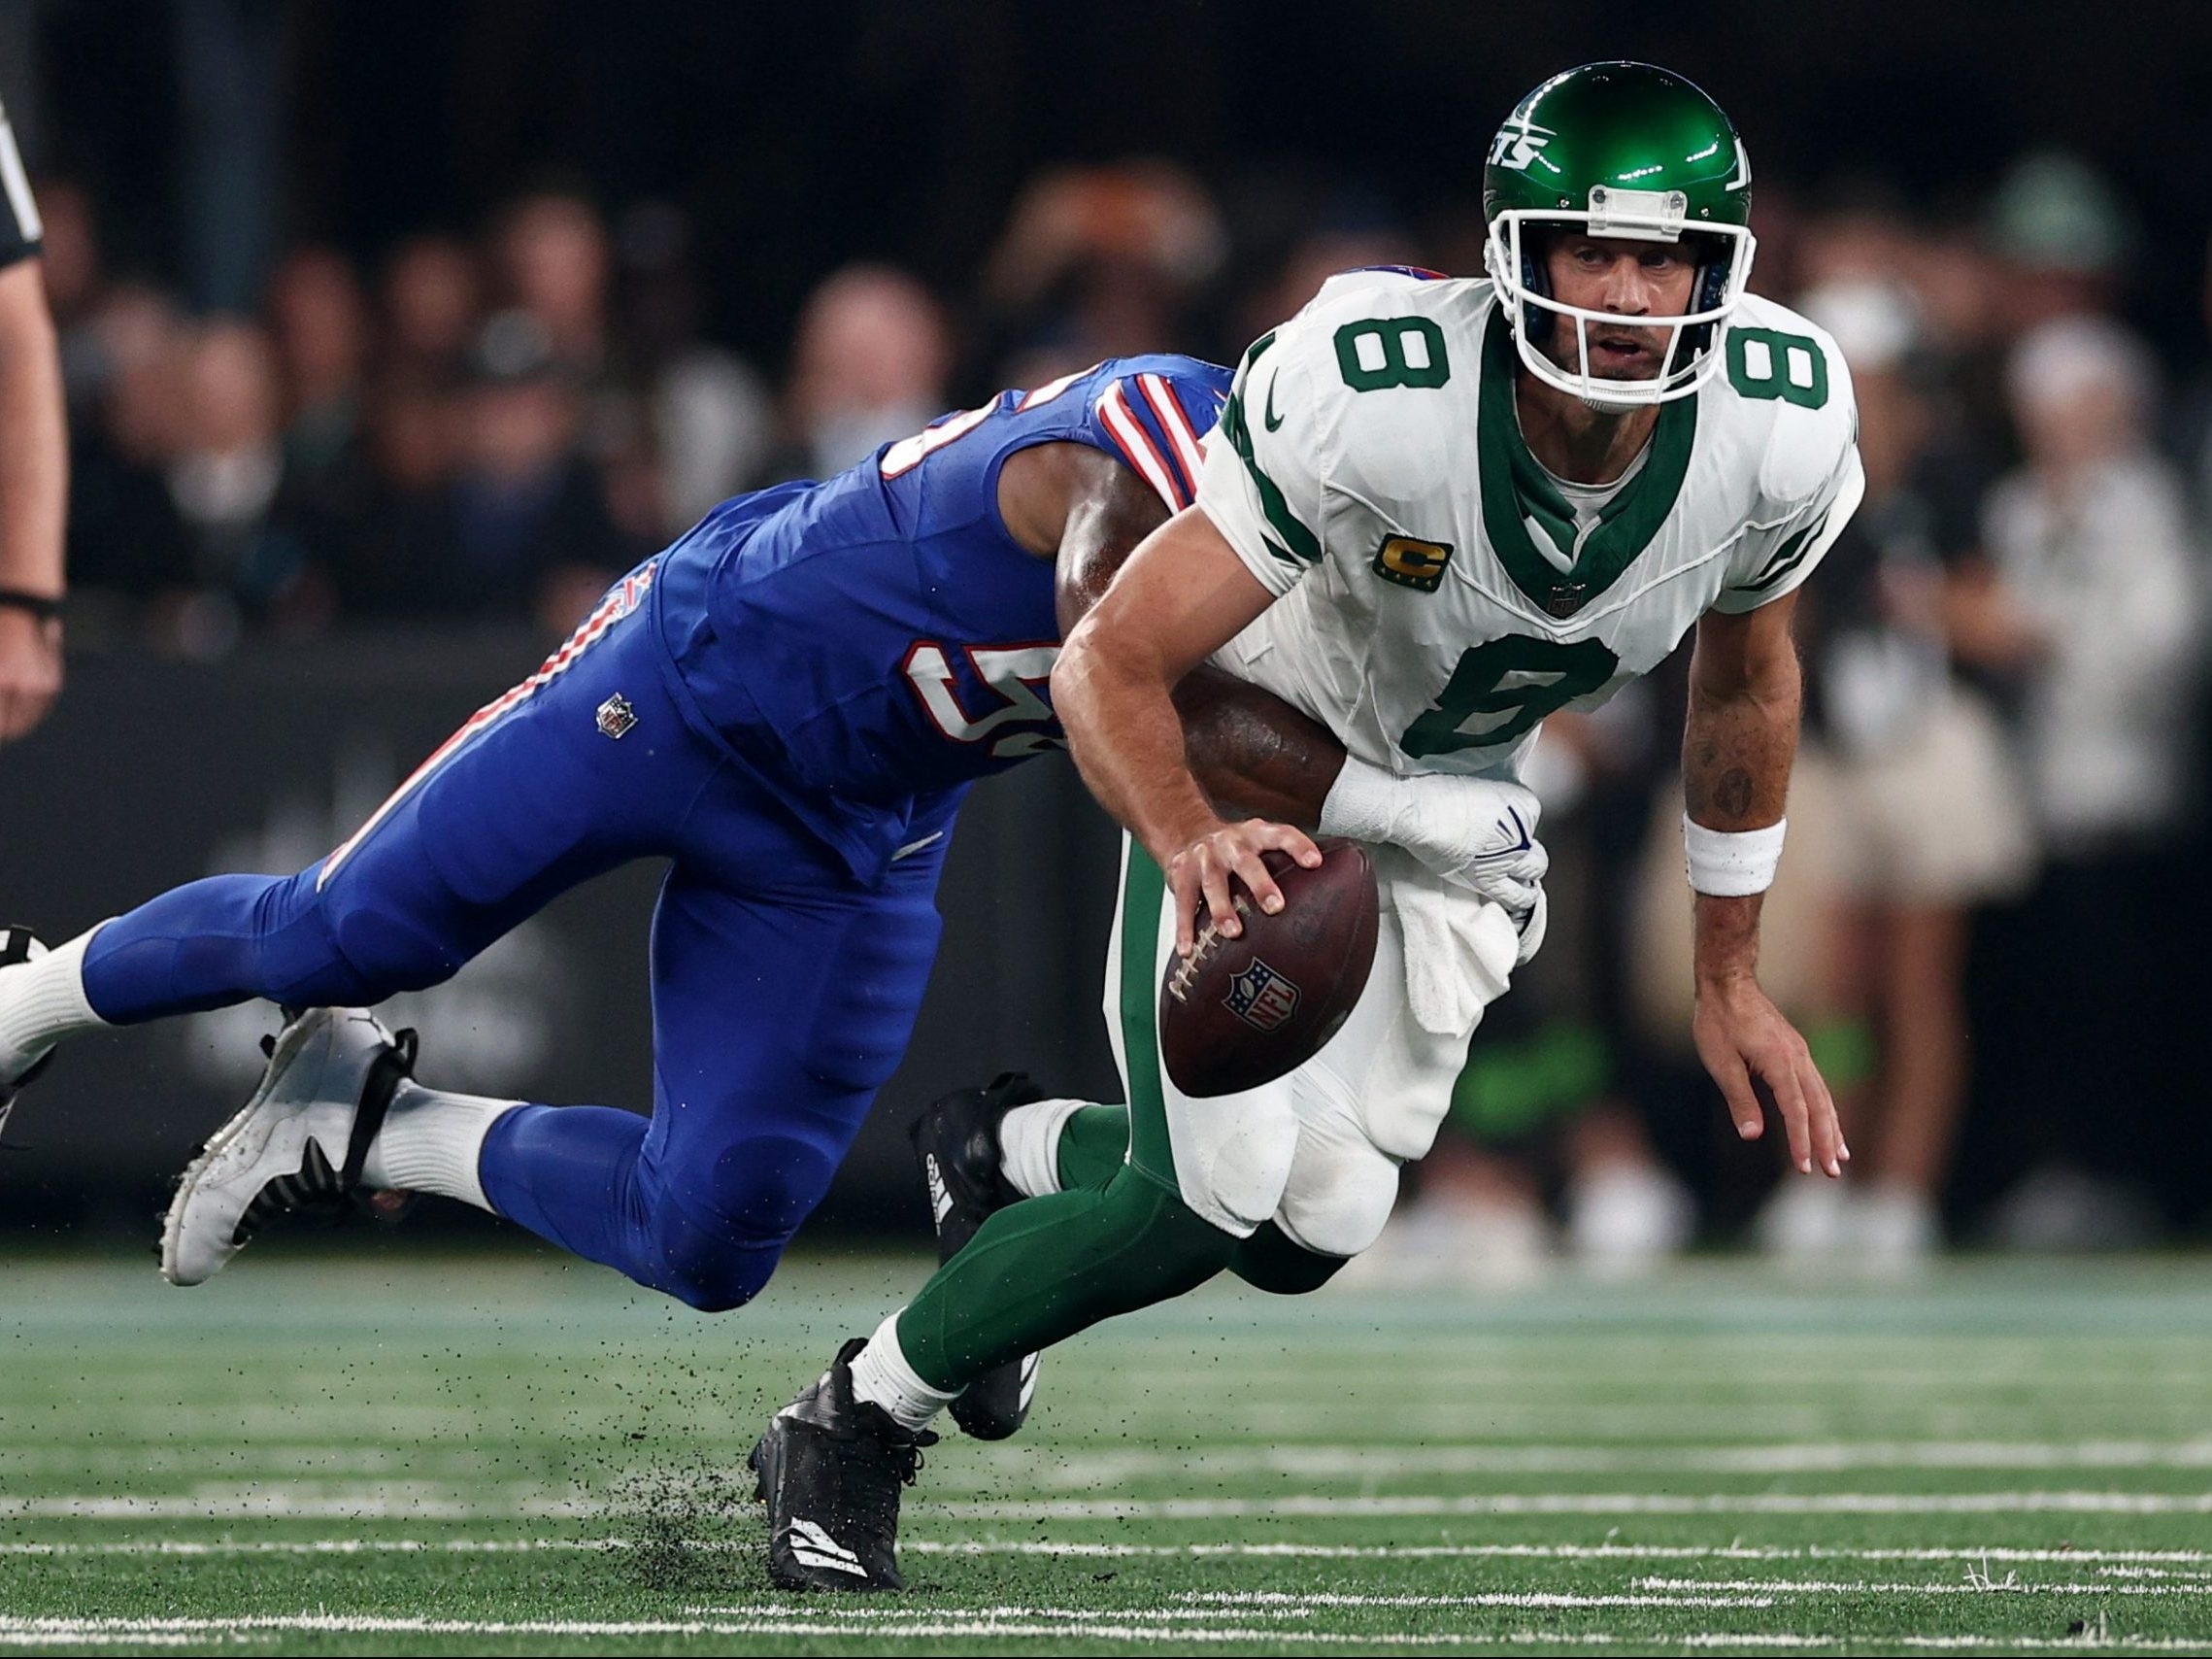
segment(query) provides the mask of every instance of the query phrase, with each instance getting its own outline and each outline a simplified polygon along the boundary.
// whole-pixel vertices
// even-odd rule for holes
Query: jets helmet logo
[[[1263,1033],[1274,1032],[1295,1012],[1301,994],[1296,984],[1255,957],[1249,967],[1234,976],[1224,1003],[1231,1013]]]
[[[1557,135],[1554,130],[1538,125],[1524,116],[1516,116],[1496,134],[1488,159],[1491,164],[1525,172],[1537,160],[1540,153]]]

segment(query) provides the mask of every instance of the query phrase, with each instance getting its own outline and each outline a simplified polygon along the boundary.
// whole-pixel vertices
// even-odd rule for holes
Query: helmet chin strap
[[[1605,416],[1624,416],[1643,409],[1659,407],[1661,400],[1647,396],[1606,396],[1606,389],[1612,385],[1648,386],[1667,380],[1681,347],[1685,328],[1661,324],[1668,329],[1668,342],[1656,374],[1634,382],[1608,381],[1594,374],[1589,361],[1591,326],[1586,319],[1553,318],[1555,339],[1561,334],[1574,342],[1575,362],[1562,362],[1542,345],[1531,343],[1530,351],[1544,357],[1562,378],[1573,383],[1571,388],[1536,375],[1538,382],[1551,386],[1593,412]],[[1571,327],[1561,330],[1558,323],[1571,323]],[[1632,325],[1634,320],[1623,319],[1622,322]]]
[[[1611,416],[1625,415],[1644,408],[1656,407],[1655,404],[1644,402],[1625,402],[1607,400],[1586,394],[1578,394],[1578,400],[1594,413]]]

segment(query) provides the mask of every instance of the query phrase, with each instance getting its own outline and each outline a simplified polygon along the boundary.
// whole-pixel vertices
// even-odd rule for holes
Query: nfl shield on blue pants
[[[552,1241],[702,1308],[738,1306],[764,1285],[786,1241],[821,1197],[873,1098],[906,1048],[941,929],[933,898],[959,789],[916,803],[911,834],[921,845],[873,885],[856,879],[696,717],[654,631],[649,564],[618,586],[578,634],[536,674],[470,720],[343,849],[293,877],[220,876],[184,886],[103,927],[86,953],[84,990],[99,1015],[120,1025],[263,998],[294,1005],[363,1005],[439,982],[565,889],[634,858],[672,859],[653,924],[654,1108],[651,1120],[613,1107],[528,1105],[501,1117],[484,1145],[479,1176],[495,1209]]]

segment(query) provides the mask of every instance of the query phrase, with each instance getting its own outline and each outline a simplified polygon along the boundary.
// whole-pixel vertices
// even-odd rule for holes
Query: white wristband
[[[1787,819],[1763,829],[1738,832],[1719,831],[1696,824],[1685,813],[1683,827],[1690,885],[1696,894],[1717,897],[1744,897],[1765,892],[1774,881],[1785,837]]]
[[[1401,780],[1382,768],[1348,755],[1324,801],[1317,827],[1321,833],[1367,843],[1382,843],[1391,841],[1402,803]]]

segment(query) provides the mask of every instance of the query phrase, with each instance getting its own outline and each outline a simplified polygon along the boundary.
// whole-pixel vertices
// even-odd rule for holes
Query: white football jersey
[[[1197,502],[1277,600],[1215,658],[1226,670],[1278,694],[1328,727],[1356,757],[1398,773],[1430,769],[1516,776],[1544,716],[1562,708],[1589,710],[1662,660],[1705,611],[1745,612],[1791,592],[1808,576],[1857,507],[1863,489],[1849,374],[1831,337],[1782,305],[1748,296],[1718,343],[1726,364],[1695,395],[1663,405],[1642,460],[1595,516],[1579,515],[1526,448],[1515,409],[1516,350],[1489,282],[1361,271],[1331,279],[1305,309],[1247,352],[1220,425],[1208,438]]]

